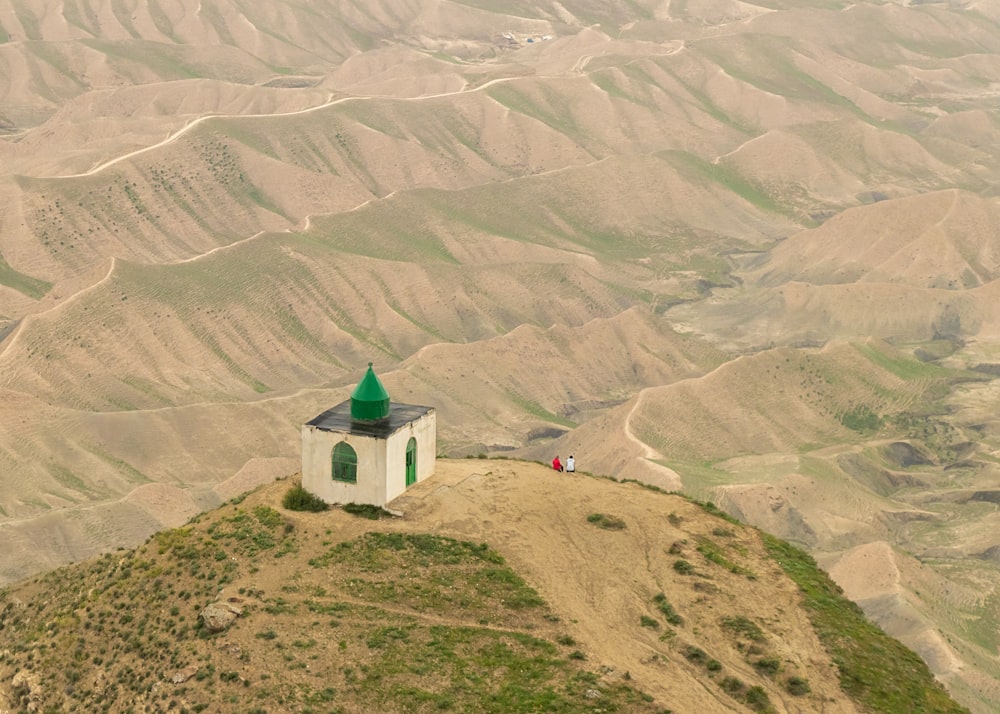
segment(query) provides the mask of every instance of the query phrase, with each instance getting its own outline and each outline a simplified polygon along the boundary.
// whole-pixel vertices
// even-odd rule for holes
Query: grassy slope
[[[68,567],[0,592],[0,630],[8,647],[0,653],[0,682],[22,672],[12,705],[61,710],[75,704],[89,710],[101,703],[107,711],[325,711],[484,711],[639,712],[665,711],[624,679],[596,671],[560,622],[557,603],[546,604],[489,545],[365,525],[346,514],[330,514],[326,520],[304,520],[268,504],[281,493],[275,487],[194,519],[188,526],[159,533],[139,548]],[[765,539],[771,554],[799,585],[817,632],[837,664],[842,688],[866,711],[960,712],[916,656],[872,626],[803,552],[775,539]],[[750,562],[733,537],[746,527],[725,521],[711,505],[703,517],[713,537],[691,535],[696,548],[676,560],[675,571],[712,593],[710,570],[719,566],[751,580],[768,565]],[[676,650],[681,671],[702,679],[725,700],[763,713],[774,710],[765,691],[725,672],[703,648],[690,644]],[[769,643],[778,635],[743,617],[713,611],[753,667],[764,676],[776,677],[785,669]],[[209,634],[197,616],[205,605],[224,596],[244,612],[224,634]],[[667,639],[685,620],[661,594],[653,599],[655,617],[642,617],[641,627],[663,628]],[[592,514],[579,528],[621,529],[626,525],[613,514]],[[791,697],[807,696],[810,683],[786,672],[780,676]],[[701,607],[717,610],[726,600],[707,597]]]
[[[89,710],[100,705],[111,711],[243,711],[394,711],[575,712],[598,711],[653,712],[662,710],[628,684],[603,682],[583,659],[546,604],[487,544],[471,544],[433,535],[372,533],[341,543],[315,532],[299,533],[289,519],[267,504],[245,509],[233,503],[187,527],[159,533],[142,547],[48,574],[21,590],[3,592],[0,628],[11,647],[0,662],[6,680],[13,671],[36,671],[46,683],[38,702],[45,709],[77,705]],[[226,584],[245,614],[226,635],[212,635],[201,624],[196,613]],[[162,681],[188,667],[188,680],[178,685]],[[236,596],[234,582],[270,583],[272,588],[240,587]],[[20,606],[26,596],[34,601],[29,611]],[[25,704],[28,692],[14,689]]]

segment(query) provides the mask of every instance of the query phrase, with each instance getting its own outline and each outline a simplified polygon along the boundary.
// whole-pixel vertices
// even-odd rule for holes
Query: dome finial
[[[383,385],[374,372],[373,363],[369,362],[367,371],[351,395],[351,419],[362,421],[380,421],[389,417],[390,403],[389,397]]]

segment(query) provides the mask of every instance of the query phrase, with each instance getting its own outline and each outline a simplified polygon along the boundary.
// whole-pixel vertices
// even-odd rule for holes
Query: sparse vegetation
[[[698,541],[697,551],[704,556],[706,560],[722,567],[737,575],[742,575],[752,580],[756,578],[755,574],[748,568],[732,561],[721,547],[713,541],[704,537],[700,537]]]
[[[203,606],[217,598],[219,587],[226,579],[254,583],[282,549],[294,556],[316,537],[298,528],[288,529],[280,511],[253,499],[229,505],[184,527],[161,532],[136,551],[110,555],[39,578],[34,587],[46,595],[27,609],[0,589],[0,631],[11,648],[0,655],[3,665],[46,672],[46,687],[31,694],[45,710],[170,711],[182,697],[189,711],[244,711],[286,709],[317,711],[316,707],[411,709],[414,705],[463,711],[528,712],[543,710],[590,713],[595,699],[611,710],[658,713],[652,698],[623,683],[607,683],[585,668],[586,657],[580,649],[561,655],[558,646],[572,647],[576,641],[566,633],[543,636],[559,618],[550,615],[544,602],[489,546],[420,533],[369,533],[358,539],[332,545],[311,560],[313,567],[290,566],[278,593],[266,594],[254,585],[241,585],[234,599],[243,610],[223,641],[191,625]],[[334,627],[338,637],[320,636],[318,627]],[[322,685],[303,677],[307,672],[322,678]],[[52,667],[64,655],[66,666]]]
[[[804,696],[810,693],[811,689],[806,679],[798,676],[789,676],[785,682],[785,689],[794,696]]]
[[[751,532],[662,494],[675,487],[828,552],[871,538],[869,498],[886,537],[918,554],[905,582],[963,663],[956,692],[971,699],[997,689],[997,560],[965,546],[989,541],[1000,440],[986,382],[1000,375],[995,306],[997,255],[995,84],[998,30],[992,2],[878,1],[766,2],[767,20],[742,3],[568,3],[553,10],[536,3],[462,0],[463,12],[432,12],[418,3],[225,3],[178,15],[167,3],[51,3],[17,0],[0,25],[6,63],[16,70],[0,108],[4,213],[0,262],[0,342],[4,379],[0,428],[5,577],[18,578],[85,553],[115,551],[73,599],[53,580],[23,586],[30,621],[12,600],[0,670],[58,671],[48,690],[69,698],[37,710],[94,711],[99,687],[119,690],[99,708],[124,711],[353,711],[369,676],[382,678],[389,709],[474,709],[461,681],[491,680],[490,700],[514,699],[505,667],[541,673],[523,699],[540,709],[629,709],[576,661],[535,590],[629,558],[631,628],[645,611],[659,628],[639,632],[660,653],[700,643],[746,683],[746,703],[756,707],[755,682],[776,699],[799,672],[773,607],[758,605],[773,573]],[[369,507],[317,517],[288,512],[319,503],[236,498],[211,518],[152,538],[137,557],[120,550],[184,515],[295,456],[294,427],[373,356],[398,374],[398,397],[429,395],[440,408],[440,453],[537,453],[550,438],[627,481],[659,473],[642,497],[668,504],[652,518],[611,498],[572,502],[589,480],[581,472],[539,518],[496,499],[494,512],[421,521],[422,506],[395,520]],[[409,528],[488,541],[502,551],[525,533],[552,540],[569,530],[589,561],[546,561],[524,578],[500,558],[433,540],[394,539]],[[506,493],[519,464],[491,462],[445,498]],[[225,636],[207,632],[199,613],[223,593],[244,609]],[[424,661],[404,658],[441,644],[429,623],[473,631]],[[858,665],[837,649],[835,664],[868,688],[879,657]],[[591,623],[571,623],[595,666],[607,661]],[[724,698],[711,669],[676,660]],[[825,668],[809,667],[813,690],[832,695]],[[534,565],[535,549],[516,543],[510,563]],[[761,634],[718,622],[744,612]],[[481,632],[527,634],[559,650]],[[924,577],[948,582],[947,608]],[[891,456],[905,440],[919,461]],[[181,669],[192,675],[175,687],[163,678]],[[442,674],[427,692],[420,667]],[[599,697],[561,701],[575,687]],[[326,558],[344,539],[357,546]]]
[[[908,711],[918,704],[926,712],[944,712],[956,714],[968,711],[951,700],[920,658],[869,621],[858,606],[844,597],[840,588],[820,569],[809,555],[785,542],[763,533],[764,542],[771,555],[800,588],[804,605],[821,640],[830,652],[840,674],[843,690],[874,711],[887,712]],[[795,688],[801,689],[803,684],[796,681]]]
[[[679,626],[683,624],[683,618],[679,615],[663,593],[658,593],[653,599],[658,609],[664,616],[667,622],[672,625]]]
[[[287,509],[295,511],[322,512],[329,509],[329,505],[319,497],[305,489],[301,485],[297,484],[291,487],[286,493],[282,500],[282,505]]]
[[[882,424],[882,419],[866,405],[861,405],[841,414],[839,418],[842,424],[846,427],[852,430],[863,433],[871,433],[877,430]]]
[[[379,520],[385,518],[391,518],[392,514],[380,507],[369,504],[365,504],[347,503],[342,506],[342,510],[353,515],[370,520]]]
[[[763,631],[758,625],[745,616],[738,615],[736,616],[727,616],[722,618],[720,623],[724,629],[728,630],[738,636],[754,642],[763,642],[765,638]]]
[[[673,569],[680,574],[685,575],[689,575],[695,572],[694,566],[689,561],[682,559],[674,560]]]
[[[609,530],[622,530],[626,528],[626,524],[621,518],[603,513],[593,513],[587,516],[587,521],[601,528]]]

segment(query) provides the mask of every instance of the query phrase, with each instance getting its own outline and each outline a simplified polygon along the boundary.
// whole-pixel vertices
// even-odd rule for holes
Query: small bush
[[[612,530],[620,530],[626,528],[626,523],[621,519],[615,516],[601,513],[593,513],[587,516],[587,521],[602,528]]]
[[[781,665],[780,660],[776,657],[767,657],[758,660],[752,664],[760,673],[773,678],[778,672]]]
[[[785,689],[794,696],[803,696],[811,692],[811,689],[806,679],[798,676],[790,676],[785,682]]]
[[[733,696],[736,696],[742,693],[745,689],[745,684],[737,678],[733,677],[727,677],[720,681],[720,687],[729,694]]]
[[[688,561],[683,559],[679,559],[674,562],[673,566],[674,570],[680,574],[687,575],[694,573],[694,566]]]
[[[296,511],[321,512],[329,509],[329,504],[305,489],[300,485],[295,485],[284,495],[282,504],[286,509]]]
[[[683,624],[683,619],[676,611],[663,593],[658,593],[653,599],[661,613],[662,613],[669,624],[679,626]]]
[[[379,506],[368,504],[347,503],[342,506],[342,510],[353,515],[372,520],[379,520],[384,517],[389,517],[392,515]]]
[[[750,687],[746,692],[744,699],[749,707],[753,710],[759,712],[772,712],[773,710],[768,696],[765,690],[758,685]]]
[[[658,630],[659,626],[659,622],[655,619],[645,615],[640,616],[640,626]]]
[[[716,672],[721,671],[722,665],[719,661],[714,659],[710,659],[705,665],[707,670],[711,672]]]
[[[685,649],[683,653],[688,660],[697,663],[705,663],[709,658],[705,651],[693,645],[689,645]]]

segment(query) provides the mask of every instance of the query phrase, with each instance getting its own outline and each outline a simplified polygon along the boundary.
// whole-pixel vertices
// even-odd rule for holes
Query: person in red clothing
[[[557,471],[561,472],[565,469],[562,464],[558,455],[556,455],[552,462],[552,468]]]

